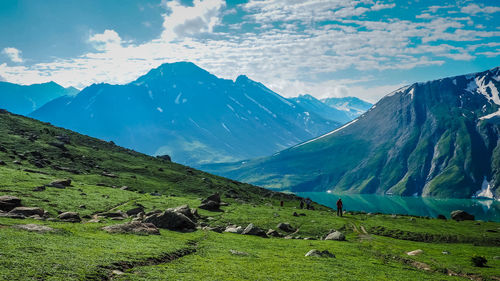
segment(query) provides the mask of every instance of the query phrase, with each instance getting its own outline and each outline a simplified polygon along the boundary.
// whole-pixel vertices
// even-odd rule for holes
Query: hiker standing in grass
[[[301,199],[300,202],[300,209],[303,209],[304,207],[304,199]]]
[[[337,207],[337,216],[338,216],[342,217],[343,213],[342,209],[343,207],[343,203],[341,199],[340,197],[336,203]]]
[[[309,210],[311,206],[311,204],[312,202],[310,198],[306,198],[306,202],[305,202],[306,204],[306,208]]]

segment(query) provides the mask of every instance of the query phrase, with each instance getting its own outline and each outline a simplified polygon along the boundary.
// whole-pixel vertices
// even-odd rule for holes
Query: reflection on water
[[[322,192],[301,192],[296,195],[310,198],[314,201],[327,206],[334,208],[339,197],[342,198],[345,210],[370,212],[374,213],[377,212],[391,214],[408,214],[413,215],[435,217],[439,214],[442,214],[449,218],[451,211],[460,209],[472,214],[479,220],[500,222],[500,202],[492,200],[472,199],[442,199],[423,197],[414,197],[386,196],[367,194],[337,194]]]

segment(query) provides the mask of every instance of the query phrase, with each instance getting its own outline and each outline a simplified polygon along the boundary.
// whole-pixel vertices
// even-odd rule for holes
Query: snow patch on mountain
[[[257,102],[257,101],[250,97],[246,94],[244,94],[249,100],[253,102],[262,109],[264,110],[275,118],[277,118],[277,115],[275,114],[264,106]]]
[[[486,176],[485,176],[480,190],[477,191],[473,197],[480,198],[487,198],[494,199],[494,195],[493,194],[491,185],[487,180]]]
[[[358,121],[360,119],[355,119],[350,122],[346,124],[341,127],[334,130],[330,132],[318,137],[305,142],[294,147],[292,148],[296,148],[306,144],[323,138],[333,134],[344,129]]]

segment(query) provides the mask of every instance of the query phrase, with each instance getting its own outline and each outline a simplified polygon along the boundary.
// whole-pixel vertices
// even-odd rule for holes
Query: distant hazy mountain
[[[289,98],[289,100],[293,102],[298,104],[307,110],[311,112],[315,112],[316,113],[325,119],[341,123],[345,123],[353,119],[350,112],[345,110],[340,110],[334,107],[332,107],[317,99],[310,95],[301,95],[297,97]]]
[[[210,171],[236,179],[271,188],[284,189],[295,191],[324,191],[331,190],[339,192],[392,194],[412,196],[467,197],[473,196],[500,197],[500,173],[500,70],[498,67],[484,72],[413,84],[395,91],[384,97],[365,114],[338,129],[268,157],[234,164],[205,167]]]
[[[344,97],[340,98],[329,98],[321,99],[321,101],[331,107],[344,112],[349,116],[350,120],[354,119],[365,112],[370,109],[373,104],[367,102],[355,97]]]
[[[17,114],[25,115],[30,113],[39,108],[46,103],[56,98],[66,95],[74,95],[79,91],[73,87],[65,88],[54,82],[50,82],[41,84],[35,84],[27,86],[4,82],[0,82],[0,108],[2,108]]]
[[[127,85],[96,84],[86,88],[74,97],[63,97],[52,101],[33,113],[32,117],[82,133],[108,140],[112,140],[121,145],[149,154],[170,154],[175,161],[191,165],[210,162],[232,161],[270,154],[324,133],[339,126],[339,123],[327,120],[295,103],[291,102],[270,90],[260,83],[251,80],[244,76],[239,76],[236,81],[220,79],[191,63],[183,62],[162,65]]]

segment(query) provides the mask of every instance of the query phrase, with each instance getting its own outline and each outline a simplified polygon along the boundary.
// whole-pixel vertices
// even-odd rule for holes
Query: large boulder
[[[74,212],[64,212],[60,214],[59,213],[58,218],[61,220],[65,222],[69,222],[76,223],[81,222],[81,219],[78,213]]]
[[[145,218],[144,222],[151,223],[157,227],[160,228],[179,231],[191,231],[196,229],[196,226],[194,222],[186,216],[184,214],[168,210],[158,214],[154,214]]]
[[[266,234],[267,236],[272,237],[278,237],[280,238],[284,236],[282,235],[277,231],[272,229],[271,229],[269,229]]]
[[[145,208],[144,206],[140,205],[139,205],[136,207],[126,211],[126,214],[129,216],[134,216],[140,214],[138,213],[144,212]]]
[[[345,235],[342,233],[338,231],[334,231],[326,236],[325,240],[345,241]]]
[[[196,209],[191,209],[188,204],[180,206],[179,206],[175,208],[171,208],[167,209],[167,210],[183,214],[184,215],[194,222],[196,222],[199,217],[198,213],[197,213]]]
[[[296,231],[296,229],[292,227],[289,223],[279,223],[277,226],[277,228],[283,231],[288,232],[292,232]]]
[[[5,196],[0,196],[0,211],[3,211],[8,212],[17,207],[20,207],[21,205],[21,199],[18,198],[18,197],[7,195],[3,195]]]
[[[108,212],[97,214],[100,216],[108,218],[115,219],[119,220],[124,219],[128,217],[126,213],[125,213],[120,210],[112,212]]]
[[[12,217],[16,217],[20,218],[25,217],[36,216],[43,217],[44,215],[44,211],[42,208],[34,207],[17,207],[8,212],[8,215]]]
[[[160,233],[158,229],[154,224],[150,223],[143,223],[138,221],[134,221],[128,223],[112,225],[101,228],[105,231],[109,233],[125,233],[145,235],[160,235]]]
[[[266,232],[258,227],[254,226],[251,222],[243,231],[241,234],[246,235],[252,235],[261,237],[266,238],[268,238]]]
[[[456,210],[451,212],[451,218],[456,221],[473,220],[476,218],[472,215],[462,210]]]
[[[221,202],[220,195],[219,193],[216,193],[212,195],[203,200],[200,205],[199,208],[211,211],[219,211]]]

